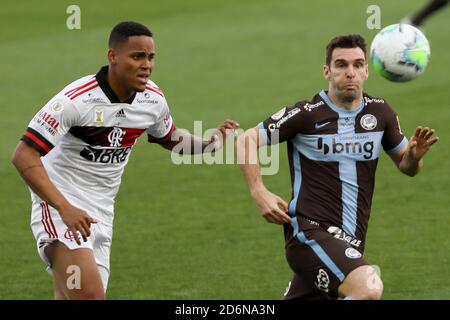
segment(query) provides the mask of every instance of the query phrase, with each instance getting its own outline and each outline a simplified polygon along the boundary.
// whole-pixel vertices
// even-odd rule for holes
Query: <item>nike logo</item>
[[[315,128],[318,129],[322,128],[330,123],[331,122],[325,122],[327,123],[318,124],[320,123],[315,123]]]

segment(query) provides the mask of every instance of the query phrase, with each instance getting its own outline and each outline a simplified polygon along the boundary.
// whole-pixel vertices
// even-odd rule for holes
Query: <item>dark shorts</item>
[[[338,299],[338,288],[350,272],[361,266],[368,265],[368,262],[364,260],[360,252],[346,241],[336,238],[323,227],[315,224],[306,219],[300,218],[295,221],[294,230],[295,237],[290,240],[286,246],[286,257],[289,265],[295,274],[287,289],[285,296],[285,300],[296,299]],[[296,222],[299,221],[300,225]]]

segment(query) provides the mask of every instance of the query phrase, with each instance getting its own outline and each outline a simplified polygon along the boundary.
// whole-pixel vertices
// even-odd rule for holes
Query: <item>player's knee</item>
[[[380,300],[382,296],[383,291],[382,286],[381,288],[365,290],[367,291],[363,292],[361,297],[359,298],[362,300]]]
[[[85,293],[84,294],[83,300],[105,300],[105,295],[103,291],[104,290],[90,290],[92,291],[88,291]]]
[[[365,288],[361,290],[355,294],[355,298],[359,300],[380,300],[382,296],[383,290],[383,284],[380,278],[374,280],[369,284],[363,287]]]
[[[356,300],[377,300],[381,299],[383,291],[383,284],[381,279],[379,276],[371,266],[362,266],[355,270],[350,273],[344,282],[339,289],[340,294],[345,297],[350,297]]]
[[[105,295],[103,289],[91,287],[92,288],[86,288],[78,290],[69,290],[68,295],[69,299],[74,300],[105,300]]]

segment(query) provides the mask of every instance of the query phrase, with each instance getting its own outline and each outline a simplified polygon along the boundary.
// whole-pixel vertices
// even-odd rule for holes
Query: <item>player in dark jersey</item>
[[[326,64],[323,69],[324,78],[329,82],[327,91],[322,90],[310,100],[298,102],[292,106],[284,108],[239,137],[237,148],[242,170],[249,185],[251,194],[267,222],[283,224],[286,243],[286,258],[295,275],[285,295],[285,299],[334,299],[340,297],[350,299],[380,299],[383,288],[381,280],[373,268],[363,257],[366,233],[370,212],[376,168],[381,148],[390,155],[400,171],[410,176],[417,175],[422,165],[422,158],[438,138],[433,136],[434,130],[427,128],[417,127],[411,139],[407,140],[401,131],[396,113],[383,99],[372,97],[363,92],[363,85],[368,77],[365,40],[360,35],[348,35],[333,38],[326,48]],[[257,150],[260,145],[280,143],[287,142],[292,184],[292,197],[289,203],[272,193],[264,186],[256,159]]]

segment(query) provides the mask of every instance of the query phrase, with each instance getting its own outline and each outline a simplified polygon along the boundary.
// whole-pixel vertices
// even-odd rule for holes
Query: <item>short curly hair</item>
[[[361,35],[357,34],[352,34],[350,35],[343,35],[334,37],[326,46],[326,64],[329,66],[331,62],[333,50],[337,48],[353,48],[360,47],[364,53],[365,57],[367,57],[366,48],[366,41]]]

